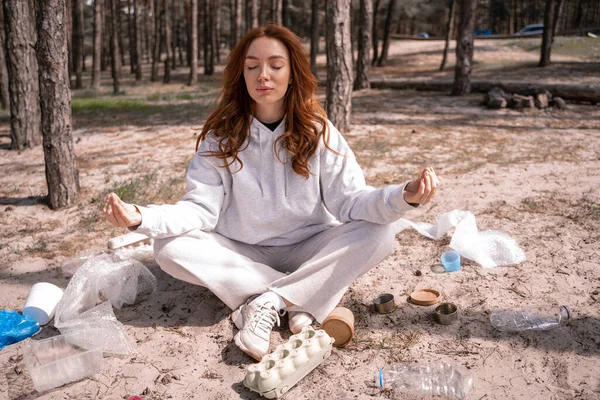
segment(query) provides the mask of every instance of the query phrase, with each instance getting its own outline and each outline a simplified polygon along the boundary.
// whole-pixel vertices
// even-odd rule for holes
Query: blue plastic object
[[[442,254],[441,259],[442,263],[447,271],[453,272],[459,270],[461,266],[461,261],[460,254],[456,251],[447,251]]]
[[[40,327],[39,323],[32,317],[27,315],[23,315],[16,311],[8,310],[0,310],[0,351],[6,346],[20,341],[30,337],[34,334],[39,331]]]

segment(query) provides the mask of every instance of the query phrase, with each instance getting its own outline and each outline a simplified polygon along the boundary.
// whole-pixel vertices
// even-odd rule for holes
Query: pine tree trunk
[[[327,79],[326,100],[328,117],[341,133],[347,132],[350,126],[352,83],[352,58],[350,40],[350,2],[343,0],[326,0],[326,31],[327,53]]]
[[[67,33],[68,37],[67,36],[68,56],[69,60],[68,61],[68,73],[70,85],[74,86],[71,80],[74,74],[73,55],[72,37],[73,35],[73,0],[67,0],[66,3],[67,23],[68,29]]]
[[[153,17],[154,21],[153,26],[154,38],[152,58],[151,76],[150,81],[155,83],[158,79],[158,66],[160,62],[160,57],[161,17],[162,11],[161,4],[161,0],[153,0]]]
[[[109,18],[110,12],[106,10],[111,7],[108,3],[108,0],[103,0],[103,6],[101,9],[101,16],[103,25],[102,32],[102,41],[101,64],[101,71],[107,71],[110,59],[110,20]]]
[[[11,115],[11,148],[19,150],[34,147],[42,143],[40,125],[38,66],[35,51],[36,35],[33,18],[34,14],[32,7],[32,2],[20,0],[3,0],[6,41],[6,63],[8,74],[10,107]]]
[[[73,58],[74,72],[76,76],[75,88],[83,88],[82,75],[83,60],[84,32],[84,0],[73,0],[73,37],[72,41],[73,45],[73,52],[72,54]]]
[[[204,65],[204,75],[213,75],[213,69],[211,65],[212,41],[212,23],[211,4],[212,0],[204,0]]]
[[[556,12],[555,10],[552,26],[552,34],[553,38],[557,35],[560,16],[562,13],[564,2],[563,0],[558,0],[558,3],[556,7]]]
[[[447,56],[450,42],[452,38],[453,34],[454,18],[455,10],[455,6],[456,0],[450,0],[450,7],[449,11],[447,28],[446,33],[445,48],[444,46],[443,58],[439,70],[442,71],[445,67],[447,60]]]
[[[8,109],[10,106],[9,92],[8,85],[8,75],[6,58],[5,53],[6,55],[5,40],[5,32],[4,28],[5,24],[4,13],[2,5],[0,4],[0,72],[0,108],[4,109]],[[1,3],[4,0],[0,0]]]
[[[121,6],[122,6],[122,0],[117,0],[117,27],[118,49],[120,56],[121,66],[126,66],[125,49],[123,37],[124,33],[122,18],[123,18]]]
[[[134,35],[133,37],[134,43],[135,65],[136,81],[140,81],[142,78],[142,57],[141,34],[140,29],[141,25],[140,20],[140,0],[133,0],[133,27]]]
[[[102,55],[102,29],[103,25],[102,16],[103,0],[94,0],[94,48],[93,59],[92,82],[92,89],[96,91],[99,90],[100,86],[101,59]]]
[[[378,51],[379,53],[378,44],[378,26],[377,19],[379,8],[380,0],[375,0],[374,3],[373,12],[372,35],[372,41],[373,55],[371,65],[375,65],[378,59]]]
[[[79,180],[73,150],[73,143],[71,119],[71,95],[69,87],[68,70],[67,35],[65,0],[37,0],[39,9],[37,28],[39,39],[37,43],[37,57],[39,65],[39,89],[46,178],[48,191],[48,203],[51,209],[58,209],[74,204],[77,200],[79,189]]]
[[[550,60],[553,41],[553,25],[554,17],[556,10],[556,4],[555,0],[546,0],[546,5],[544,19],[544,26],[542,38],[541,54],[539,63],[537,67],[544,67],[550,64]]]
[[[119,55],[119,21],[120,17],[119,6],[119,0],[109,0],[111,12],[110,13],[110,40],[111,62],[111,70],[113,82],[113,94],[116,95],[120,94],[120,69],[122,65]]]
[[[135,73],[136,60],[135,47],[135,41],[134,18],[132,17],[133,9],[133,0],[127,0],[127,15],[128,37],[128,41],[130,64],[130,73],[133,74]]]
[[[282,0],[271,0],[271,21],[277,25],[281,25],[282,23]]]
[[[250,0],[251,2],[251,27],[254,28],[258,27],[259,25],[260,16],[258,0]]]
[[[377,63],[378,66],[383,66],[387,61],[388,54],[390,42],[390,38],[392,29],[393,20],[396,10],[397,0],[390,0],[388,7],[385,23],[384,30],[384,34],[382,47],[382,51]]]
[[[311,69],[314,75],[317,76],[317,66],[316,62],[318,54],[319,48],[319,16],[320,0],[312,0],[311,9],[311,36],[310,53]]]
[[[166,56],[164,64],[165,68],[163,79],[163,83],[170,83],[171,68],[173,63],[172,34],[171,19],[171,15],[170,11],[171,7],[169,0],[163,0],[163,21],[166,52]]]
[[[213,12],[212,19],[214,25],[213,34],[213,48],[214,56],[212,61],[214,66],[215,58],[217,63],[220,63],[220,35],[221,25],[220,21],[221,11],[221,0],[210,0],[215,3],[211,8],[212,14]]]
[[[371,39],[373,18],[373,0],[360,0],[360,14],[358,37],[358,55],[356,73],[356,78],[354,84],[354,90],[357,90],[370,88],[369,76]]]
[[[265,5],[269,0],[257,0],[255,1],[260,2],[257,6],[258,24],[256,25],[260,26],[264,26],[265,22],[264,17],[264,11]]]
[[[451,95],[463,95],[470,92],[470,76],[472,69],[472,65],[474,45],[474,31],[477,0],[462,0],[460,10],[460,21],[456,49],[456,63],[453,87]]]
[[[235,25],[235,46],[240,41],[242,37],[243,27],[242,25],[243,21],[243,0],[235,0],[236,2],[236,17],[234,27]]]
[[[197,83],[198,79],[197,69],[198,63],[198,53],[197,30],[197,22],[198,0],[191,0],[190,17],[190,30],[191,28],[190,47],[191,52],[190,59],[191,64],[189,80],[188,84],[193,85]]]
[[[282,3],[281,17],[281,21],[282,25],[287,27],[290,28],[291,21],[290,20],[289,10],[290,0],[282,0],[281,5]]]

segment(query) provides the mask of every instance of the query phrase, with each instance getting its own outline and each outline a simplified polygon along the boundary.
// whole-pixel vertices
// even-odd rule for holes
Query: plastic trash
[[[416,223],[406,219],[400,219],[394,223],[395,231],[398,233],[407,228],[411,227],[423,235],[434,240],[439,240],[454,226],[455,230],[450,243],[450,247],[458,252],[462,257],[470,259],[478,263],[485,268],[490,268],[498,266],[518,264],[526,260],[525,254],[514,239],[502,232],[490,230],[479,232],[476,223],[475,217],[471,212],[460,210],[456,210],[437,216],[435,225],[424,223]]]
[[[472,376],[459,370],[451,364],[441,363],[400,363],[378,370],[375,377],[375,383],[377,387],[396,390],[401,392],[424,393],[444,396],[449,399],[457,399],[462,400],[466,398],[472,386],[473,380]]]
[[[94,347],[95,333],[82,330],[81,331],[60,335],[39,341],[31,340],[25,348],[25,365],[31,376],[35,389],[40,392],[60,386],[70,382],[77,381],[100,372],[103,365],[103,354],[101,350]]]
[[[128,354],[134,351],[134,345],[130,342],[122,325],[116,318],[113,311],[113,307],[120,308],[125,304],[133,304],[156,289],[156,279],[148,269],[138,261],[130,259],[122,259],[116,254],[102,254],[88,258],[77,270],[71,279],[59,304],[56,309],[54,326],[64,334],[84,330],[90,331],[97,338],[95,346],[106,353]],[[99,304],[99,300],[106,300]]]
[[[568,323],[571,318],[571,314],[567,307],[563,306],[549,309],[537,308],[503,311],[498,311],[492,312],[490,319],[492,326],[501,331],[513,332],[528,331],[544,331],[553,329]]]
[[[16,311],[10,310],[0,310],[0,350],[9,345],[23,340],[30,337],[34,334],[39,331],[40,327],[39,323],[31,316],[23,315]]]

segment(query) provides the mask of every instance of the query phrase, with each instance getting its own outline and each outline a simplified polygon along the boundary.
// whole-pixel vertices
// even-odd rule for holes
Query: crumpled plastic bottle
[[[28,315],[23,315],[16,311],[10,310],[0,310],[0,351],[6,346],[20,341],[30,337],[34,334],[39,331],[40,327],[39,323],[32,317]]]
[[[544,331],[553,329],[566,324],[571,320],[571,313],[567,307],[563,305],[559,308],[549,308],[545,307],[541,308],[529,308],[516,310],[496,311],[490,315],[490,322],[495,328],[501,331],[511,332],[532,331]]]
[[[375,383],[378,387],[396,390],[401,392],[424,393],[441,396],[449,399],[464,400],[472,387],[473,379],[471,375],[463,371],[452,365],[441,362],[432,362],[428,363],[399,363],[377,370],[375,378]]]

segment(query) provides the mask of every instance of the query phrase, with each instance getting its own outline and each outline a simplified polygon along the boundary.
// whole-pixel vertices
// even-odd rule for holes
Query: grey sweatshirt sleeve
[[[195,229],[210,231],[216,226],[224,197],[224,188],[221,176],[216,166],[211,163],[209,158],[198,154],[207,151],[206,140],[195,155],[189,166],[187,176],[187,191],[176,204],[152,205],[138,208],[142,215],[142,224],[135,230],[154,238],[166,238],[182,234]]]
[[[415,208],[403,199],[403,189],[408,182],[401,185],[391,185],[378,189],[366,185],[363,172],[356,160],[354,154],[341,134],[332,124],[328,121],[329,139],[329,147],[341,154],[336,154],[325,148],[320,152],[321,191],[323,200],[327,209],[341,222],[346,222],[354,220],[362,220],[380,224],[390,223],[400,218],[408,211]]]

